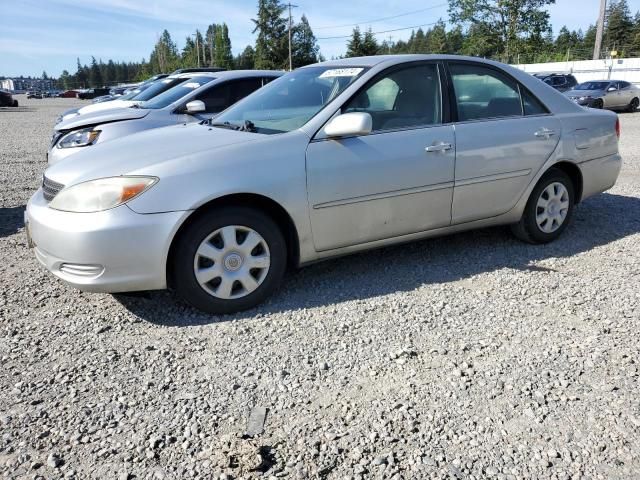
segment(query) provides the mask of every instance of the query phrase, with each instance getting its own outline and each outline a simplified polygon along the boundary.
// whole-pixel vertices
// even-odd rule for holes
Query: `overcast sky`
[[[167,28],[180,49],[184,45],[185,37],[197,29],[204,30],[208,24],[227,22],[235,55],[254,42],[253,25],[250,19],[255,17],[257,0],[48,0],[2,0],[2,20],[0,24],[0,76],[30,75],[39,76],[45,69],[50,76],[58,76],[64,68],[74,73],[76,69],[76,57],[88,65],[91,55],[104,60],[135,61],[147,58],[161,31]],[[349,35],[355,23],[359,23],[363,30],[371,26],[374,32],[431,24],[441,18],[447,20],[447,0],[295,0],[294,18],[306,14],[319,41],[322,54],[327,58],[344,54],[347,39],[330,37]],[[563,24],[572,29],[585,29],[597,19],[599,0],[558,0],[549,9],[555,34]],[[380,42],[392,35],[392,41],[408,38],[411,29],[376,35]],[[633,13],[640,9],[640,0],[628,0]]]

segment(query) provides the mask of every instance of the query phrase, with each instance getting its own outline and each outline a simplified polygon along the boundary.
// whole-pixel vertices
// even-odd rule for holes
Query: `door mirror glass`
[[[615,91],[616,89],[616,87],[614,86],[612,86],[607,89],[608,92]]]
[[[369,113],[361,112],[356,112],[352,113],[346,113],[333,118],[326,126],[324,130],[325,134],[329,137],[338,137],[359,136],[368,135],[372,130],[372,118]]]
[[[200,100],[195,100],[188,102],[186,105],[186,112],[191,114],[194,113],[204,112],[206,108],[204,102]]]

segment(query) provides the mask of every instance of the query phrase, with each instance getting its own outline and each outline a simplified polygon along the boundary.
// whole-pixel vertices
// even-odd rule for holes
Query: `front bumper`
[[[172,212],[152,214],[137,214],[125,205],[98,213],[79,213],[63,212],[49,208],[40,189],[29,200],[25,214],[25,219],[33,243],[36,257],[49,271],[69,285],[84,291],[101,292],[119,292],[161,289],[166,288],[166,260],[172,238],[188,212]]]
[[[587,98],[581,99],[578,97],[570,97],[570,99],[579,105],[586,107],[593,107],[598,99],[599,98]]]

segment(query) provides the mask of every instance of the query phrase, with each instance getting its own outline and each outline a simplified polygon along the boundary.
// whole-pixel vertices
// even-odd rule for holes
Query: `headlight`
[[[591,99],[593,97],[589,96],[582,96],[578,99],[582,101]]]
[[[64,137],[62,137],[58,143],[58,148],[64,148],[81,147],[91,145],[97,140],[100,134],[100,130],[95,130],[92,128],[85,128],[87,129],[78,130],[67,133]]]
[[[97,212],[113,208],[129,201],[153,186],[159,179],[155,177],[123,176],[99,179],[85,182],[63,189],[50,202],[49,207],[58,210],[81,213]]]

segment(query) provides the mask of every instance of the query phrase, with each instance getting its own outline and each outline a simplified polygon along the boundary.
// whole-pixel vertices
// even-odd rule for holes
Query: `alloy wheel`
[[[194,274],[199,285],[209,294],[220,299],[236,299],[244,297],[256,290],[262,283],[268,274],[271,262],[270,253],[267,243],[259,233],[248,227],[237,225],[230,225],[216,230],[204,239],[197,249],[194,260]]]

